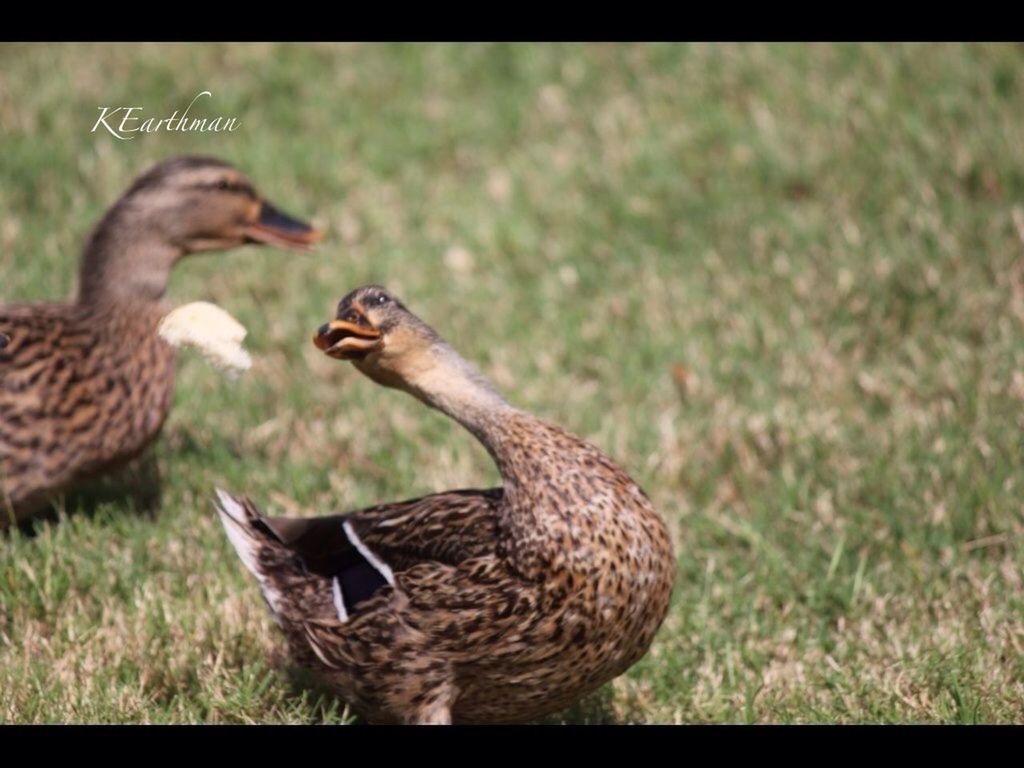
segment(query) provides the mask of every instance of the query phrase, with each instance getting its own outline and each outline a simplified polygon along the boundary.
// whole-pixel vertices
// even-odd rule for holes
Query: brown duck
[[[92,231],[81,258],[78,295],[74,302],[0,305],[0,527],[25,519],[46,507],[54,496],[88,479],[117,468],[139,454],[157,436],[172,403],[175,353],[156,333],[158,322],[170,309],[163,300],[172,267],[185,255],[203,251],[220,251],[251,243],[265,243],[290,248],[306,248],[320,236],[308,225],[285,215],[263,200],[242,173],[218,159],[180,156],[160,163],[138,177]]]
[[[330,517],[297,519],[263,517],[250,502],[218,491],[222,522],[243,563],[255,576],[297,662],[315,669],[370,721],[418,723],[522,721],[561,709],[625,671],[645,653],[668,610],[675,565],[667,529],[645,494],[627,474],[591,444],[508,404],[471,365],[381,286],[372,286],[353,291],[340,302],[336,320],[320,328],[314,343],[329,356],[350,361],[374,382],[405,391],[461,423],[487,448],[502,474],[502,488],[453,491]]]

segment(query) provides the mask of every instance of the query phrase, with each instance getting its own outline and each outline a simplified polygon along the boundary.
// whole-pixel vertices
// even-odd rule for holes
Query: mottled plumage
[[[257,241],[302,248],[317,234],[305,224],[286,217],[260,199],[242,174],[223,162],[209,158],[181,157],[162,162],[141,175],[95,227],[82,254],[78,296],[74,302],[0,305],[0,469],[0,529],[40,511],[56,495],[86,480],[116,468],[139,454],[157,435],[172,403],[175,353],[155,333],[160,319],[171,308],[162,301],[173,265],[188,253],[226,249]]]
[[[155,329],[163,310],[160,305],[104,306],[46,304],[0,308],[0,320],[12,340],[0,353],[0,459],[1,517],[21,519],[44,507],[53,494],[74,486],[76,482],[114,469],[138,455],[157,435],[169,411],[173,394],[174,351],[157,337]]]
[[[518,722],[561,709],[625,671],[646,652],[668,609],[675,568],[667,527],[639,487],[595,446],[507,404],[469,364],[384,290],[373,286],[350,293],[339,305],[338,319],[320,329],[316,344],[331,356],[354,361],[361,371],[379,383],[404,389],[459,421],[487,447],[502,474],[501,489],[455,491],[325,518],[287,519],[261,517],[251,503],[221,493],[222,520],[244,563],[255,576],[296,660],[317,670],[358,710],[374,721],[422,722]]]

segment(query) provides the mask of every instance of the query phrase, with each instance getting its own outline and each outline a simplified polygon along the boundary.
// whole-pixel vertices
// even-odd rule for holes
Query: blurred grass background
[[[29,301],[69,296],[80,246],[91,225],[148,164],[176,153],[215,154],[240,166],[273,202],[328,227],[328,239],[312,256],[255,248],[188,259],[174,272],[172,299],[217,301],[248,326],[255,370],[231,384],[188,353],[181,357],[176,406],[155,451],[164,480],[161,508],[152,519],[118,503],[0,540],[0,721],[335,722],[350,718],[344,706],[287,669],[277,632],[211,511],[212,485],[246,492],[275,513],[320,514],[456,487],[485,486],[499,480],[485,452],[454,423],[318,354],[309,337],[347,290],[370,281],[385,283],[489,375],[513,402],[593,440],[634,473],[671,524],[680,563],[673,608],[648,657],[592,699],[557,719],[572,722],[963,722],[1024,720],[1024,591],[1022,587],[1022,404],[1024,393],[1024,47],[1007,45],[160,45],[0,45],[0,301]],[[213,91],[197,114],[239,117],[234,134],[143,134],[128,142],[90,131],[101,106],[142,106],[155,118],[183,109],[201,89]]]

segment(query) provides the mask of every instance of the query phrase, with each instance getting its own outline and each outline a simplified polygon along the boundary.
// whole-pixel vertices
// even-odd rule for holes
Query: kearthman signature
[[[101,127],[120,140],[132,140],[135,133],[156,133],[162,131],[201,132],[234,132],[241,124],[237,118],[220,116],[213,118],[189,118],[189,111],[201,97],[212,97],[211,91],[201,91],[192,101],[180,116],[176,109],[170,117],[143,119],[132,114],[141,111],[144,107],[98,107],[100,115],[90,132],[94,133]]]

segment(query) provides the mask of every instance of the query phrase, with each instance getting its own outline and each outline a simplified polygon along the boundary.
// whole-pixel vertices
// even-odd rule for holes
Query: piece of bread
[[[252,360],[241,344],[247,333],[246,329],[225,310],[209,302],[194,302],[175,309],[163,318],[158,328],[159,335],[168,343],[176,348],[191,347],[197,349],[211,364],[225,372],[229,378],[235,378],[252,366]]]

